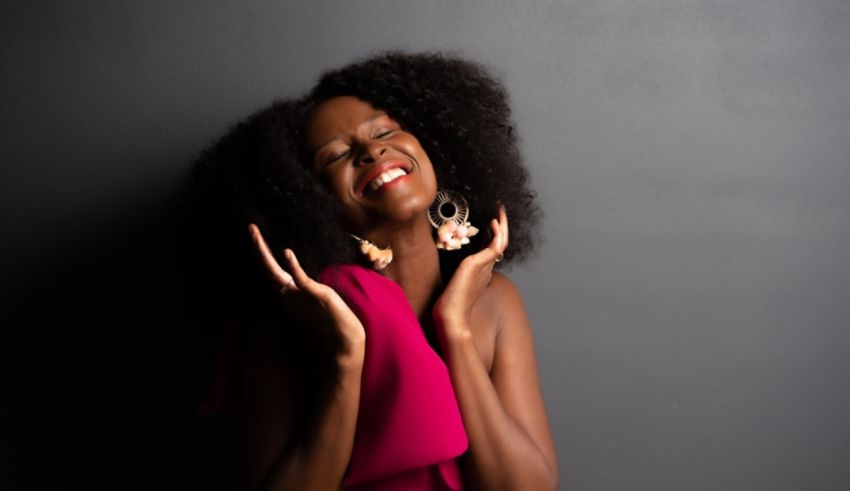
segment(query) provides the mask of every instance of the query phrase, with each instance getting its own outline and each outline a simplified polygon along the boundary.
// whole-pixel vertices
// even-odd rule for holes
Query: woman
[[[240,415],[239,442],[246,487],[257,489],[557,489],[558,474],[554,448],[539,385],[531,331],[521,297],[509,278],[492,270],[530,251],[539,217],[517,147],[505,91],[480,65],[444,55],[390,52],[327,73],[304,98],[278,102],[246,119],[201,155],[193,170],[193,188],[207,199],[202,209],[209,226],[197,228],[205,247],[200,265],[228,263],[214,269],[199,267],[219,289],[208,298],[232,302],[228,339],[207,413],[230,407]]]

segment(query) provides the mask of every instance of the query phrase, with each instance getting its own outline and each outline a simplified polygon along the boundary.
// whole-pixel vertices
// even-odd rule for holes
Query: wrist
[[[440,342],[444,347],[450,344],[457,344],[467,342],[472,340],[472,331],[468,322],[461,320],[447,319],[435,320]]]
[[[362,342],[348,342],[344,350],[337,354],[337,362],[341,370],[346,371],[354,371],[358,372],[362,370],[365,358],[365,340]]]

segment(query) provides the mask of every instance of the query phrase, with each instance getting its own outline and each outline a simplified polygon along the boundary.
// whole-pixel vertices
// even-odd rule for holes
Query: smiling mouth
[[[387,184],[407,175],[409,173],[400,167],[396,167],[382,173],[367,183],[364,192],[373,192],[377,191]]]
[[[412,167],[401,162],[394,162],[389,164],[385,164],[374,169],[364,176],[362,181],[358,186],[359,191],[363,195],[374,193],[382,189],[387,185],[401,179],[402,180],[413,171]]]

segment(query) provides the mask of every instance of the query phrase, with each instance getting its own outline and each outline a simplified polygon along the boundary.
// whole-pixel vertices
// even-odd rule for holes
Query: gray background
[[[508,272],[522,289],[534,327],[542,383],[560,463],[561,490],[850,490],[850,192],[850,2],[837,0],[759,1],[751,0],[699,1],[603,0],[518,2],[481,0],[461,2],[35,2],[3,3],[0,36],[2,59],[2,201],[5,277],[19,283],[59,262],[104,252],[90,245],[74,248],[75,238],[130,216],[127,211],[152,207],[199,150],[238,119],[278,97],[302,93],[323,71],[380,49],[450,49],[489,65],[510,89],[522,144],[543,209],[545,242],[538,257]],[[35,347],[19,363],[38,365]],[[53,396],[23,387],[46,400]]]

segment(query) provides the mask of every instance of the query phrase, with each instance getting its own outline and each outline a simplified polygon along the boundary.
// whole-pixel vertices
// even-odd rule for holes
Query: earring
[[[360,242],[360,251],[369,258],[369,259],[373,264],[373,268],[377,270],[383,269],[392,261],[393,255],[391,248],[380,249],[369,241],[358,237],[352,234],[348,234],[356,240]]]
[[[444,190],[438,192],[435,200],[429,208],[428,217],[432,225],[436,228],[438,238],[436,244],[437,249],[456,250],[470,242],[469,238],[477,234],[479,229],[471,225],[467,220],[469,213],[468,203],[462,195],[454,191]]]

